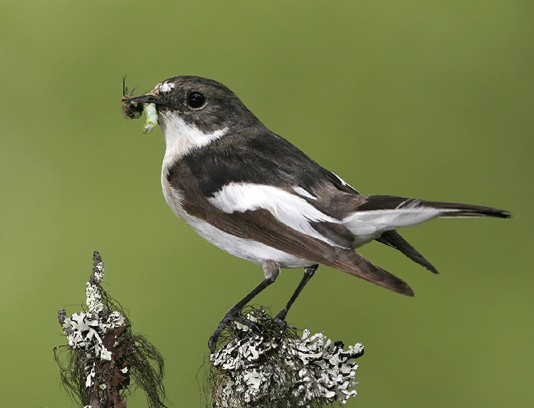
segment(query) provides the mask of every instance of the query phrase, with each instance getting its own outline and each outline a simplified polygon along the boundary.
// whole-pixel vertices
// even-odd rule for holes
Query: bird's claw
[[[259,325],[255,322],[237,314],[238,315],[228,315],[223,318],[214,332],[210,337],[208,342],[208,346],[211,352],[214,353],[221,333],[230,323],[235,322],[243,325],[247,327],[251,330],[257,332],[261,332]]]
[[[236,317],[228,316],[227,314],[221,321],[213,333],[210,337],[208,341],[208,346],[211,353],[213,354],[215,351],[219,337],[221,333],[232,319]]]
[[[260,326],[255,322],[251,320],[244,317],[237,315],[233,320],[234,322],[239,323],[247,327],[253,331],[260,332]]]
[[[281,313],[277,314],[273,319],[275,322],[279,327],[281,331],[282,332],[283,332],[287,329],[288,325],[283,316],[281,316]]]
[[[212,355],[215,351],[220,332],[215,331],[210,337],[208,342],[208,346],[211,353]]]

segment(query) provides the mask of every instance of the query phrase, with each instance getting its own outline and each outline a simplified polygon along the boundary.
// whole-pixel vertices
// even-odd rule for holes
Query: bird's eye
[[[192,108],[196,109],[200,108],[205,104],[206,100],[205,96],[202,94],[198,92],[191,92],[187,97],[187,104]]]

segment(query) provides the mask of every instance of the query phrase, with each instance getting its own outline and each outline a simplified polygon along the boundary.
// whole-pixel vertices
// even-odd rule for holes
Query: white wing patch
[[[322,235],[311,226],[309,222],[318,221],[340,223],[340,221],[325,214],[318,210],[302,198],[291,193],[272,186],[249,183],[237,183],[233,182],[226,185],[209,199],[212,204],[227,214],[238,212],[253,211],[259,209],[264,209],[269,211],[278,221],[295,230],[302,233],[325,242],[333,246],[340,246]]]
[[[303,197],[305,197],[313,200],[317,200],[317,197],[313,195],[303,188],[299,186],[296,186],[292,188],[297,194]]]
[[[212,244],[231,254],[240,258],[245,259],[258,264],[262,264],[268,260],[274,261],[284,268],[293,268],[310,266],[312,262],[305,260],[293,255],[261,243],[251,239],[240,238],[225,232],[215,227],[203,220],[188,214],[182,207],[183,196],[179,191],[172,188],[167,181],[164,175],[162,175],[162,185],[165,198],[170,207],[177,216],[181,218],[202,237]]]
[[[171,165],[177,160],[183,157],[192,150],[206,145],[213,141],[222,137],[228,132],[228,127],[208,133],[203,132],[197,128],[186,123],[178,114],[164,111],[159,113],[159,122],[165,137],[166,145],[166,149],[163,164],[164,169]]]

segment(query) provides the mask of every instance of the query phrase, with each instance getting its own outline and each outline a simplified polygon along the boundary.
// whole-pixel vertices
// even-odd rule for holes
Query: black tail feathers
[[[511,213],[505,210],[497,209],[489,207],[466,204],[417,200],[391,196],[369,196],[367,202],[362,206],[361,210],[395,210],[405,208],[419,208],[423,210],[427,208],[435,209],[439,211],[434,217],[486,217],[507,218],[511,218]],[[376,240],[398,250],[410,259],[423,266],[430,271],[437,274],[438,272],[436,268],[395,230],[384,231]]]
[[[398,250],[410,259],[417,263],[421,265],[433,273],[438,274],[438,270],[421,254],[395,230],[391,230],[383,233],[381,237],[377,238],[377,241],[387,245],[394,248]]]
[[[359,211],[380,210],[390,210],[406,208],[431,208],[441,210],[439,215],[435,216],[444,217],[479,217],[484,216],[502,218],[511,218],[511,213],[505,210],[497,209],[489,207],[467,204],[443,202],[420,200],[394,196],[376,195],[366,197],[366,201],[358,208]]]
[[[507,218],[511,218],[511,213],[505,210],[497,209],[489,207],[466,204],[428,201],[421,201],[421,205],[438,209],[443,209],[443,213],[439,216],[444,217],[486,217]]]

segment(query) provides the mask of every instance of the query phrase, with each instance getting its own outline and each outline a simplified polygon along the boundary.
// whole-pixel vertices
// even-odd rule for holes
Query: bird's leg
[[[208,345],[211,352],[213,353],[216,347],[219,336],[226,326],[232,321],[237,320],[241,323],[251,327],[251,325],[244,323],[244,319],[239,318],[238,314],[243,308],[249,302],[261,292],[273,283],[276,279],[279,273],[279,267],[277,263],[273,261],[266,261],[263,266],[265,277],[263,281],[241,300],[228,311],[215,330],[209,339]]]
[[[313,265],[304,269],[304,274],[298,286],[289,300],[284,309],[277,314],[274,319],[276,320],[281,327],[285,328],[286,324],[285,323],[285,319],[290,308],[305,286],[314,275],[319,265]]]

